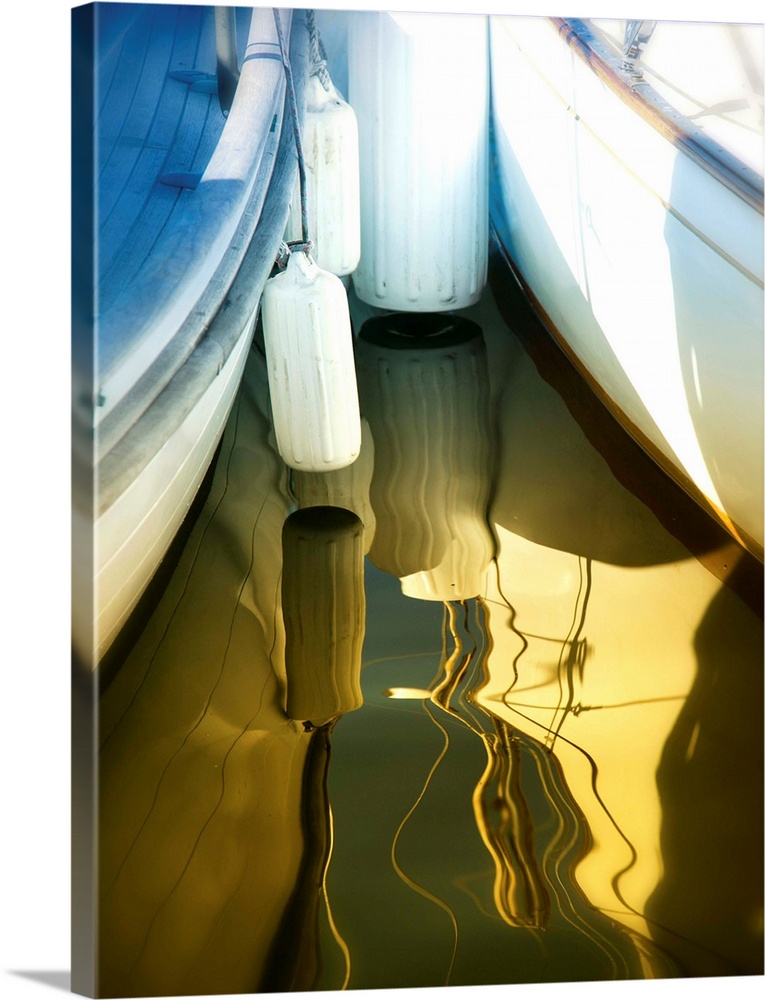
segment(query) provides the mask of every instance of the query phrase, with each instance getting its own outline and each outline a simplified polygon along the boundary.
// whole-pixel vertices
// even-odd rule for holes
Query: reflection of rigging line
[[[456,627],[456,613],[452,604],[444,601],[444,614],[442,630],[443,642],[443,655],[440,667],[439,674],[443,673],[443,679],[431,689],[430,700],[450,715],[458,715],[450,706],[450,702],[455,690],[464,675],[471,658],[470,653],[462,654],[463,644]],[[454,648],[451,654],[447,654],[447,628],[454,642]]]
[[[212,522],[228,492],[229,480],[235,445],[238,433],[238,428],[241,406],[238,401],[235,414],[233,438],[226,463],[223,487],[219,497],[211,511],[208,519],[201,531],[181,592],[158,640],[141,679],[132,694],[122,713],[100,745],[99,752],[103,751],[112,736],[121,725],[141,690],[153,666],[156,657],[173,623],[175,615],[181,604],[191,581],[195,564],[205,538]]]
[[[362,669],[382,663],[386,663],[404,661],[419,658],[431,657],[442,654],[443,649],[433,650],[417,653],[379,657],[372,659],[362,661]]]
[[[577,915],[573,903],[561,877],[560,867],[566,853],[573,848],[576,840],[577,820],[566,822],[562,806],[565,806],[570,816],[573,814],[571,806],[560,792],[554,780],[545,781],[541,768],[542,760],[538,754],[532,752],[532,758],[539,774],[542,785],[549,790],[551,786],[556,795],[548,795],[548,799],[559,818],[558,831],[555,841],[545,849],[543,861],[547,862],[551,854],[554,859],[553,867],[558,885],[564,894],[573,918],[566,913],[556,886],[555,880],[548,880],[548,884],[557,899],[559,911],[564,919],[572,926],[580,925],[584,933],[605,955],[616,973],[617,965],[606,938],[594,929],[588,929],[583,920]],[[504,701],[518,679],[517,661],[528,646],[527,638],[515,628],[516,612],[502,591],[500,582],[498,577],[497,587],[511,615],[510,628],[521,640],[523,644],[513,663],[515,676],[513,683],[505,694]],[[555,843],[568,830],[569,843],[563,852],[552,851]],[[549,768],[552,757],[546,750],[544,756]],[[485,738],[487,754],[491,754],[492,750]],[[535,939],[540,940],[538,933],[534,932]],[[537,746],[536,741],[532,741],[532,748]],[[487,717],[492,714],[483,709]]]
[[[396,858],[396,850],[398,842],[405,826],[423,799],[438,768],[442,762],[450,746],[450,739],[447,731],[432,714],[428,707],[427,702],[422,702],[426,712],[433,722],[442,732],[444,739],[444,744],[428,774],[422,788],[415,801],[402,820],[395,833],[391,847],[391,861],[394,869],[403,882],[416,892],[435,904],[447,914],[451,922],[454,934],[454,942],[448,970],[444,986],[449,985],[456,956],[459,938],[459,930],[455,914],[445,901],[440,899],[428,890],[414,882],[401,868]]]
[[[155,923],[164,908],[179,888],[193,860],[200,843],[206,831],[219,809],[225,795],[225,769],[227,761],[237,745],[247,734],[258,713],[256,713],[250,720],[231,744],[224,757],[221,764],[221,781],[218,799],[197,835],[186,860],[172,887],[167,893],[162,901],[158,904],[146,930],[142,946],[130,969],[130,975],[134,972],[145,952]],[[293,757],[297,750],[297,743],[293,748]],[[285,729],[289,724],[285,723]]]
[[[563,724],[573,707],[574,689],[573,668],[578,656],[578,644],[584,625],[592,584],[592,563],[588,556],[585,561],[586,574],[581,573],[583,557],[579,556],[580,582],[576,600],[573,620],[562,646],[558,663],[559,702],[553,716],[553,723],[560,710],[563,697],[563,683],[561,675],[561,669],[567,646],[569,650],[565,666],[566,686],[568,690],[567,704],[555,729],[551,726],[552,739],[549,743],[549,749],[553,749]],[[582,597],[583,577],[587,580],[584,586],[584,593]],[[582,598],[581,611],[579,609],[580,596]],[[580,672],[583,668],[581,663]]]
[[[554,859],[554,871],[568,906],[564,905],[553,880],[546,881],[557,900],[560,914],[569,925],[580,930],[605,957],[615,975],[619,967],[606,937],[594,928],[589,928],[583,918],[578,915],[561,876],[562,857],[575,846],[578,828],[575,820],[566,822],[562,809],[549,792],[548,784],[543,777],[538,756],[533,754],[535,764],[544,787],[548,789],[548,796],[559,819],[557,841],[567,832],[569,842],[562,855],[554,850],[556,841],[545,849],[544,859],[546,868],[551,855]],[[480,819],[482,812],[477,806],[499,760],[498,751],[499,736],[492,737],[480,728],[472,725],[449,709],[452,694],[459,681],[459,677],[456,673],[452,678],[451,691],[444,704],[438,703],[442,708],[469,728],[481,738],[487,755],[487,765],[474,791],[473,799],[474,809],[485,846],[493,860],[496,871],[513,877],[513,870],[494,844],[488,828]],[[531,923],[519,918],[504,906],[504,893],[495,880],[494,904],[501,919],[512,926],[523,927],[541,944],[540,930]],[[522,874],[531,881],[524,883],[526,893],[533,889],[533,878],[519,857]],[[572,816],[572,810],[553,782],[553,788]],[[479,705],[479,711],[488,718],[496,721],[496,717]],[[450,609],[449,620],[453,629],[455,620],[454,612]],[[470,630],[466,613],[465,631],[475,639]],[[546,751],[543,756],[549,761],[554,758]],[[469,700],[475,693],[472,689],[466,693]],[[480,618],[477,614],[476,621],[480,632]],[[517,885],[514,876],[511,880],[511,887]],[[484,613],[488,615],[488,608],[482,605]],[[464,705],[464,699],[460,696],[460,703]],[[541,902],[537,898],[536,905],[541,906]]]
[[[454,673],[446,699],[434,702],[451,716],[464,725],[482,741],[488,762],[473,792],[473,809],[479,833],[493,863],[495,872],[493,898],[497,916],[511,926],[522,927],[537,937],[539,926],[543,926],[549,898],[538,885],[534,873],[534,863],[525,858],[521,842],[512,834],[506,840],[505,819],[501,820],[498,840],[484,808],[484,794],[490,782],[497,782],[499,796],[507,810],[512,813],[510,824],[512,831],[522,826],[515,795],[503,795],[508,773],[505,764],[509,765],[511,746],[502,741],[499,733],[488,734],[470,709],[475,694],[465,668],[461,674]],[[476,606],[477,631],[485,638],[480,646],[469,627],[466,603],[464,629],[473,640],[475,649],[465,660],[475,660],[475,667],[483,669],[483,678],[487,677],[485,650],[491,646],[489,629],[482,628],[480,611],[488,615],[488,608],[478,599]],[[460,705],[468,709],[469,719],[465,719],[451,709],[451,698],[464,677],[466,685],[458,696]],[[475,708],[496,728],[498,719],[479,704]],[[531,916],[521,916],[518,907],[523,905],[530,910]],[[455,615],[449,605],[449,619],[454,629]],[[504,848],[505,844],[516,860],[517,868]],[[503,733],[507,724],[502,722]],[[449,678],[441,686],[442,691]]]
[[[241,584],[229,625],[229,632],[218,675],[207,697],[206,703],[192,728],[187,731],[181,743],[175,750],[165,765],[159,777],[151,804],[124,857],[107,892],[111,892],[150,818],[157,804],[162,785],[174,761],[183,750],[193,734],[200,726],[208,711],[215,693],[222,679],[233,635],[234,625],[244,589],[250,577],[254,563],[255,534],[259,519],[268,498],[266,496],[261,505],[253,525],[250,564]],[[253,719],[259,714],[265,688],[264,684],[258,709]]]
[[[548,734],[545,738],[545,744],[550,750],[554,750],[555,738],[561,729],[553,730],[555,720],[560,711],[564,696],[562,672],[564,658],[568,647],[568,661],[573,654],[573,642],[571,638],[576,632],[579,615],[579,603],[582,592],[583,581],[581,555],[578,559],[579,582],[571,624],[562,642],[556,668],[556,675],[558,690],[558,702],[553,712]],[[569,700],[572,701],[572,693],[569,689]],[[568,713],[564,711],[562,722]]]
[[[551,776],[549,785],[545,784],[545,789],[552,790],[573,817],[573,825],[574,831],[579,821],[575,811],[576,804],[571,793],[565,786],[565,779],[560,763],[554,755],[546,751],[537,760],[538,767],[543,763],[550,771]],[[655,960],[658,954],[668,965],[668,970],[663,974],[670,975],[675,968],[673,961],[661,946],[635,929],[619,922],[637,951],[645,956],[647,960]],[[611,915],[622,916],[623,912],[611,908],[594,906],[582,891],[577,881],[573,870],[570,874],[571,881],[578,887],[580,897],[588,908],[612,919]],[[643,914],[628,905],[613,886],[615,893],[628,911],[654,926],[668,931],[667,927],[654,920],[650,920]],[[621,961],[622,967],[629,973],[629,966],[622,950],[616,950],[615,954]],[[558,873],[563,857],[558,851],[555,867],[556,874],[561,885],[568,894]],[[580,827],[586,839],[586,846],[592,844],[590,831],[586,825]],[[620,836],[631,846],[611,815],[605,810]],[[533,748],[539,744],[530,737]],[[549,796],[549,800],[555,805],[553,796]],[[617,874],[617,878],[627,870],[629,866],[622,872]],[[563,742],[572,743],[562,737]],[[601,935],[593,929],[594,934]],[[582,818],[586,824],[583,814]]]
[[[483,842],[494,864],[495,871],[492,898],[500,919],[511,926],[528,926],[516,919],[509,907],[504,904],[504,895],[512,895],[516,885],[515,873],[511,864],[504,858],[491,837],[480,807],[486,789],[495,775],[496,748],[492,743],[488,734],[483,734],[483,740],[487,758],[484,770],[473,792],[473,809]],[[497,872],[507,873],[511,881],[510,890],[503,894],[498,886]]]
[[[486,755],[486,765],[473,793],[473,810],[479,833],[494,866],[493,900],[497,916],[510,926],[522,927],[537,938],[540,927],[544,926],[550,899],[535,877],[535,862],[524,855],[522,839],[515,838],[523,824],[515,794],[507,793],[508,769],[512,746],[501,739],[501,734],[487,732],[472,711],[473,707],[496,728],[499,719],[473,700],[481,680],[487,677],[486,649],[491,647],[490,630],[483,626],[481,613],[488,615],[488,609],[480,599],[476,602],[476,631],[484,638],[480,645],[469,626],[468,605],[464,603],[465,614],[464,629],[474,642],[474,651],[464,660],[465,668],[453,674],[445,698],[434,702],[453,718],[460,722],[481,739]],[[497,794],[511,818],[502,817],[496,835],[487,814],[484,796],[490,782],[497,782]],[[484,674],[475,687],[471,686],[472,676],[468,676],[467,665],[472,659]],[[458,695],[459,704],[467,711],[468,719],[462,717],[451,708],[451,699],[464,679],[465,683]],[[455,616],[452,606],[448,604],[450,621],[454,635]],[[451,678],[447,677],[438,689],[443,692]],[[503,734],[508,727],[506,723],[501,723]],[[505,828],[509,822],[510,834]],[[530,848],[533,857],[533,843]]]
[[[590,763],[592,771],[592,791],[615,830],[628,848],[631,856],[629,863],[613,876],[611,883],[615,896],[629,912],[648,921],[646,916],[627,903],[618,885],[621,878],[637,864],[637,850],[616,821],[603,800],[597,788],[597,763],[584,748],[562,736],[560,731],[568,713],[579,714],[583,711],[609,707],[626,707],[644,702],[625,703],[611,706],[573,706],[573,687],[571,680],[575,659],[578,659],[577,645],[584,623],[592,585],[592,560],[586,559],[587,581],[578,628],[572,640],[567,667],[570,696],[568,705],[561,718],[552,740],[548,738],[553,730],[521,712],[507,699],[518,679],[517,661],[529,644],[525,637],[514,626],[515,611],[502,590],[499,578],[499,567],[495,560],[497,572],[497,589],[513,616],[510,623],[511,629],[525,644],[514,661],[514,679],[501,698],[506,707],[521,717],[542,729],[547,734],[544,744],[549,753],[553,751],[555,740],[559,738],[583,754]],[[656,699],[645,699],[645,703],[656,701],[675,700],[686,696],[670,696]],[[581,571],[582,557],[580,557],[580,586],[576,602],[578,607],[581,592]],[[569,640],[567,635],[559,661],[559,670],[562,660],[563,652]],[[583,662],[578,667],[583,671]],[[559,682],[559,688],[562,698],[562,689]],[[576,621],[576,612],[572,627]]]
[[[274,588],[274,600],[273,604],[274,612],[270,624],[272,635],[272,641],[268,653],[268,659],[275,677],[277,675],[274,665],[274,651],[276,647],[279,630],[279,623],[283,620],[281,612],[280,603],[281,586],[283,575],[283,567],[281,565]]]
[[[670,930],[659,922],[651,919],[628,903],[619,889],[618,882],[637,863],[637,852],[634,846],[619,825],[603,800],[597,788],[598,767],[594,759],[583,747],[559,734],[559,739],[581,753],[590,763],[592,774],[591,786],[594,795],[615,831],[628,848],[631,856],[631,861],[615,874],[611,880],[611,887],[615,896],[628,912],[665,931]],[[635,939],[648,942],[647,954],[659,952],[672,966],[673,962],[659,945],[633,929],[626,928],[627,932]],[[513,708],[507,701],[506,706],[527,721],[545,730],[547,727]],[[582,891],[582,897],[591,908],[603,913],[611,912],[590,903]],[[545,751],[553,757],[551,751],[545,746]],[[576,882],[576,875],[572,872],[572,881]]]
[[[644,706],[644,705],[674,701],[683,701],[687,700],[687,694],[670,695],[652,698],[637,699],[625,702],[596,705],[584,705],[580,703],[572,707],[571,714],[578,716],[586,712],[593,711],[618,709]],[[549,709],[549,705],[521,702],[514,698],[511,702],[507,700],[507,691],[502,699],[504,704],[508,707],[512,705],[517,707],[544,711]],[[541,683],[536,687],[545,687],[545,683]],[[523,689],[529,691],[533,687]]]
[[[543,786],[548,790],[547,799],[551,804],[559,818],[558,831],[553,842],[545,848],[543,859],[546,868],[552,855],[555,880],[549,879],[547,883],[555,895],[562,918],[573,927],[579,926],[582,932],[607,959],[615,977],[620,967],[629,975],[629,966],[625,957],[618,949],[613,948],[605,935],[594,927],[589,927],[582,917],[578,915],[570,894],[562,878],[561,867],[566,854],[574,848],[577,837],[577,830],[581,830],[587,841],[591,842],[591,836],[588,828],[580,824],[572,804],[561,789],[553,776],[555,757],[550,748],[528,737],[533,748],[539,748],[543,754],[532,753]],[[644,919],[648,919],[628,904],[619,890],[618,883],[622,876],[633,867],[637,860],[637,852],[606,806],[597,788],[597,766],[593,758],[583,749],[559,734],[561,740],[583,753],[590,763],[592,771],[592,791],[614,828],[630,850],[631,862],[616,874],[611,883],[615,895],[627,910]],[[633,929],[626,927],[625,931],[632,941],[636,949],[643,952],[648,956],[655,953],[659,946]],[[493,744],[488,735],[479,729],[475,728],[448,707],[451,695],[442,708],[478,735],[484,744],[487,754],[491,758],[496,752]],[[591,586],[590,565],[588,560],[587,571],[587,580],[579,625],[571,644],[572,651],[578,648],[577,640],[584,623]],[[498,588],[512,616],[510,626],[523,642],[523,648],[514,661],[514,666],[528,645],[523,634],[514,629],[515,611],[505,597],[498,582]],[[582,892],[576,880],[575,872],[571,871],[569,875],[572,882],[579,890],[580,897],[590,910],[606,914],[606,910],[593,906]],[[507,699],[515,681],[502,697],[505,705],[522,717],[549,732],[549,728],[515,710]],[[557,843],[566,831],[568,831],[568,845],[564,845],[563,852],[554,849]],[[541,770],[542,761],[546,764],[551,774],[549,783],[545,780]],[[564,895],[571,917],[567,913],[557,889],[555,881]],[[476,789],[476,793],[480,798],[480,789],[485,782],[486,770]],[[666,698],[645,699],[646,702],[653,701],[676,700],[675,696]],[[496,718],[479,704],[478,709],[487,717]],[[478,600],[486,615],[489,611],[488,603]],[[453,626],[455,619],[454,614],[450,607],[449,612],[449,620]],[[541,942],[538,932],[529,927],[535,939]],[[485,843],[492,857],[496,860],[496,856],[491,846]],[[591,706],[592,708],[625,707],[621,705],[612,706]],[[570,705],[565,712],[572,711],[578,714],[577,710]],[[574,658],[572,654],[569,664],[571,670],[574,665]],[[445,637],[447,620],[445,615],[443,632]],[[469,700],[475,692],[471,690],[466,693]],[[452,690],[459,681],[458,677],[452,682]],[[566,822],[563,806],[570,819]],[[578,711],[589,710],[589,706],[584,708],[580,706]],[[576,604],[582,593],[581,585]],[[466,623],[465,630],[472,635]],[[480,619],[477,615],[478,626],[480,631]],[[583,663],[579,663],[580,671],[583,667]],[[518,674],[516,669],[515,673],[517,681]]]
[[[540,781],[547,794],[547,800],[559,819],[557,830],[551,842],[544,848],[543,865],[546,870],[552,859],[552,868],[555,877],[547,880],[558,904],[558,911],[565,921],[582,932],[607,957],[616,979],[618,969],[617,958],[622,959],[622,967],[628,970],[626,962],[619,949],[611,947],[607,938],[593,927],[589,927],[585,921],[577,912],[563,877],[562,868],[565,859],[575,847],[578,829],[582,831],[586,842],[591,840],[588,828],[581,825],[572,805],[558,785],[553,764],[554,757],[545,749],[541,755],[536,750],[539,745],[533,739],[526,746],[530,752],[539,776]],[[580,896],[589,908],[594,909],[583,895],[580,889]],[[559,846],[564,834],[568,834],[568,842]],[[576,884],[574,872],[570,870],[569,877]],[[567,905],[562,905],[561,892]]]
[[[536,862],[530,811],[521,788],[517,744],[507,723],[493,716],[494,734],[483,733],[483,742],[487,757],[486,767],[473,792],[473,811],[481,838],[494,864],[493,901],[497,914],[509,926],[526,929],[541,945],[539,932],[547,926],[549,918],[549,897]],[[496,810],[498,821],[492,824],[489,813]],[[490,785],[496,788],[489,802]]]
[[[529,644],[525,635],[516,627],[515,622],[517,615],[517,611],[505,595],[501,585],[501,581],[498,561],[495,556],[494,561],[496,573],[496,583],[497,589],[504,602],[506,607],[510,614],[510,620],[508,624],[509,630],[520,639],[522,645],[520,650],[512,660],[513,679],[508,690],[509,693],[518,681],[519,677],[518,664],[521,657],[527,649]]]
[[[448,602],[444,602],[444,636],[447,622],[452,628],[452,636],[455,642],[455,650],[440,666],[445,675],[444,680],[437,684],[438,676],[434,679],[430,700],[446,714],[463,725],[486,745],[487,735],[476,720],[475,709],[487,719],[493,719],[492,714],[474,701],[474,695],[481,688],[466,684],[466,694],[459,693],[458,700],[468,715],[468,720],[450,706],[453,695],[464,679],[470,664],[475,660],[477,666],[482,666],[485,675],[484,656],[467,623],[468,608],[466,602],[462,602],[465,612],[465,631],[473,640],[475,648],[463,657],[457,671],[449,671],[449,665],[458,655],[462,648],[462,642],[454,627],[456,617],[453,606]],[[481,630],[479,624],[479,629],[485,640],[488,635],[487,630]],[[444,695],[440,699],[435,695]],[[484,643],[490,646],[490,642]],[[482,602],[478,605],[483,607]]]
[[[468,669],[476,658],[480,659],[477,646],[460,657],[464,645],[456,628],[456,612],[451,602],[444,602],[445,613],[443,633],[446,637],[446,626],[449,626],[455,645],[454,651],[442,662],[439,674],[434,681],[434,685],[429,700],[450,717],[464,725],[474,734],[483,740],[483,731],[475,719],[472,704],[459,693],[456,698],[469,718],[464,718],[457,710],[451,707],[452,698],[468,674]],[[460,601],[464,609],[466,624],[468,611],[467,601]],[[475,643],[475,638],[465,623],[465,631]],[[436,683],[441,671],[445,677],[440,683]],[[453,670],[453,665],[458,659],[460,664]],[[444,637],[444,652],[446,648],[446,641]]]
[[[642,918],[646,919],[643,914],[633,908],[624,898],[618,886],[618,881],[637,863],[637,852],[634,846],[617,822],[605,803],[597,788],[598,767],[593,757],[582,747],[558,733],[557,738],[582,754],[590,763],[592,774],[591,785],[593,793],[600,806],[615,830],[628,848],[631,856],[631,861],[615,874],[611,881],[611,886],[617,899],[632,913]],[[506,707],[527,721],[549,733],[549,728],[514,708],[511,704],[505,701]],[[545,748],[549,754],[553,751],[545,744]]]
[[[485,718],[493,718],[477,701],[477,696],[489,682],[488,662],[494,647],[494,643],[490,625],[490,609],[484,600],[479,596],[476,600],[476,629],[480,636],[480,644],[474,639],[476,650],[476,667],[480,667],[480,679],[467,691],[466,702],[470,705],[476,707]],[[466,631],[470,634],[469,629],[466,624]]]
[[[475,617],[475,633],[471,630],[469,613],[470,607],[467,601],[460,602],[464,611],[463,630],[473,643],[473,649],[467,654],[464,669],[459,683],[454,684],[455,691],[462,683],[462,689],[458,694],[458,701],[464,712],[471,720],[473,724],[470,728],[482,738],[483,734],[478,715],[488,716],[482,708],[474,702],[474,694],[484,685],[486,677],[485,660],[488,653],[487,631],[481,627],[481,617],[479,613],[482,608],[480,598],[476,598]],[[475,679],[477,673],[482,675]]]
[[[327,877],[334,846],[334,819],[332,810],[330,805],[328,810],[329,822],[329,848],[322,876],[321,883],[330,930],[344,957],[346,970],[344,979],[339,989],[346,990],[350,979],[351,967],[351,959],[350,952],[335,923],[329,899],[327,883]]]
[[[476,643],[475,655],[476,661],[476,668],[480,667],[482,676],[478,684],[470,686],[461,702],[475,709],[482,717],[493,725],[496,721],[497,717],[481,705],[476,697],[489,681],[488,661],[494,647],[490,626],[486,624],[487,619],[490,623],[490,609],[486,602],[480,597],[476,599],[476,619],[477,627],[482,639],[481,644]],[[478,722],[474,730],[483,741],[487,735]],[[466,624],[466,631],[473,636]],[[477,614],[480,608],[482,615]]]

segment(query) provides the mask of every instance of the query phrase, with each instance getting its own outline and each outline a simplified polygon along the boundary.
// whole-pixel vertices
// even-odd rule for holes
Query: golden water
[[[129,655],[105,686],[100,708],[99,985],[102,996],[126,996],[762,974],[762,633],[758,568],[664,481],[551,352],[517,296],[502,304],[510,330],[489,295],[469,316],[483,333],[442,347],[403,351],[367,341],[357,345],[365,441],[357,464],[333,476],[290,475],[273,448],[263,358],[253,350],[208,496],[170,579]]]

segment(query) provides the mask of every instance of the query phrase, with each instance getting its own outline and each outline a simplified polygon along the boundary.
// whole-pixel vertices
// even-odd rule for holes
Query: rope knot
[[[331,87],[331,78],[327,69],[327,60],[323,58],[312,64],[310,75],[317,76],[323,87],[326,92],[329,92]]]
[[[275,264],[281,272],[286,268],[291,254],[295,252],[302,252],[309,254],[313,249],[314,243],[310,240],[295,240],[281,243],[277,252]]]

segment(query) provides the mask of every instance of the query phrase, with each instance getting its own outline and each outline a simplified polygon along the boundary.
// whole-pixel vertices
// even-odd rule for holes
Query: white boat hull
[[[491,47],[494,154],[492,220],[495,234],[544,320],[585,375],[626,426],[658,461],[761,559],[763,540],[763,200],[708,170],[700,158],[677,142],[677,129],[657,127],[656,116],[640,114],[639,86],[626,96],[569,42],[560,22],[539,18],[491,17]]]
[[[121,630],[161,562],[190,507],[212,460],[238,389],[253,333],[244,332],[224,367],[180,426],[131,485],[96,522],[95,632],[97,661],[101,659]]]

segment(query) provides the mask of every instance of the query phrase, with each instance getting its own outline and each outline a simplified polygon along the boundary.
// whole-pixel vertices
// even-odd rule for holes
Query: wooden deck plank
[[[158,185],[149,198],[145,189],[140,184],[135,191],[128,187],[111,217],[109,226],[104,228],[99,244],[99,293],[98,311],[101,315],[109,307],[121,290],[131,282],[170,218],[181,193],[178,189]],[[165,158],[164,150],[149,148],[144,149],[134,171],[135,175],[143,174],[155,178],[162,169]]]
[[[225,122],[215,97],[189,90],[178,122],[172,145],[168,151],[164,172],[187,171],[195,169],[195,160],[206,130],[211,133],[208,139],[211,153],[219,139]]]
[[[147,140],[148,144],[165,144],[168,133],[174,134],[174,124],[178,121],[189,92],[187,85],[168,76],[171,72],[195,70],[212,73],[215,69],[214,59],[205,61],[200,58],[199,47],[201,33],[210,29],[203,20],[205,12],[202,7],[179,8],[179,22],[168,66],[168,75]]]
[[[203,171],[226,123],[213,96],[191,91],[188,85],[168,76],[173,69],[199,69],[211,73],[215,67],[215,46],[212,12],[198,7],[168,7],[158,13],[158,8],[145,5],[140,16],[116,16],[104,28],[103,36],[109,38],[108,62],[114,63],[113,73],[128,76],[119,86],[115,78],[110,84],[110,111],[101,116],[106,132],[99,135],[102,169],[99,181],[99,313],[103,312],[131,281],[184,200],[182,191],[160,184],[161,176],[171,171]]]
[[[152,18],[154,25],[150,31],[150,23],[137,23],[131,33],[132,39],[126,39],[118,75],[113,84],[109,101],[103,108],[98,122],[99,180],[102,215],[106,215],[106,206],[119,194],[120,186],[129,171],[131,160],[147,141],[156,112],[157,102],[166,78],[174,35],[174,26],[165,16],[163,24],[157,24],[158,18]],[[145,36],[140,28],[147,30]]]
[[[126,228],[119,209],[126,196],[134,212],[136,200],[141,205],[151,187],[155,178],[136,171],[154,115],[158,74],[154,58],[147,60],[145,51],[142,55],[137,45],[126,38],[119,73],[121,83],[115,81],[109,103],[104,109],[99,121],[98,143],[100,166],[98,182],[98,218],[99,260],[104,263],[111,259]],[[157,46],[156,35],[148,33],[142,40],[145,50],[147,37]],[[134,34],[142,34],[138,29],[146,22],[136,22]],[[169,52],[163,53],[159,48],[164,61],[169,57]]]
[[[130,142],[134,140],[147,143],[156,113],[158,97],[163,91],[170,67],[178,19],[174,8],[159,7],[154,9],[159,11],[152,20],[152,27],[146,42],[147,50],[142,72],[129,113],[126,117],[121,136],[122,141]]]
[[[154,32],[157,19],[167,21],[167,16],[160,18],[143,4],[134,20],[125,23],[118,61],[112,72],[107,90],[101,79],[102,63],[100,56],[102,38],[98,39],[99,86],[100,94],[98,123],[99,143],[102,165],[106,165],[112,148],[118,142],[125,131],[126,124],[142,84],[142,78],[148,62],[150,68],[156,56],[148,42],[150,37],[154,38],[156,45],[159,40]],[[99,28],[105,27],[109,20],[108,14],[103,14],[99,21]]]
[[[121,289],[127,285],[166,228],[172,226],[175,214],[183,211],[188,192],[162,184],[160,178],[168,172],[179,171],[202,172],[208,163],[222,130],[223,119],[215,99],[203,94],[189,92],[173,146],[168,150],[149,146],[142,149],[133,166],[129,180],[100,235],[102,245],[100,253],[101,310],[106,309]],[[209,120],[213,125],[204,129]]]
[[[116,83],[126,48],[126,40],[140,18],[142,10],[141,5],[118,4],[98,4],[96,12],[96,30],[98,61],[96,69],[98,82],[97,103],[97,113],[100,117],[105,104],[113,100],[112,86]]]
[[[124,169],[126,173],[121,191],[114,201],[109,215],[101,220],[102,261],[106,264],[118,253],[129,252],[129,246],[122,250],[117,244],[134,240],[131,232],[154,219],[153,234],[146,237],[143,243],[143,254],[147,252],[156,240],[165,222],[157,228],[157,207],[151,204],[155,199],[171,213],[180,193],[177,189],[172,199],[168,199],[168,188],[159,181],[162,176],[171,171],[185,171],[193,169],[202,133],[207,122],[211,101],[210,96],[187,92],[184,84],[173,81],[176,87],[184,92],[179,122],[172,136],[172,143],[168,148],[158,144],[144,146],[132,156],[126,153]],[[212,149],[219,138],[222,125],[210,141]],[[100,280],[108,280],[105,271]],[[139,216],[143,214],[147,218],[142,222]]]

